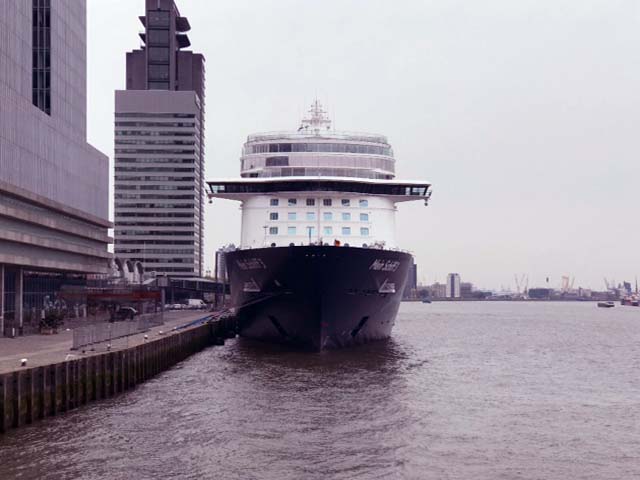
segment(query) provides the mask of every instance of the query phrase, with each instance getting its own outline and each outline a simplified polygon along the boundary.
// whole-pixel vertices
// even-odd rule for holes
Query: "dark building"
[[[140,49],[127,53],[126,78],[126,90],[166,90],[195,91],[202,100],[204,100],[204,57],[200,54],[182,50],[192,45],[187,34],[191,27],[187,18],[181,16],[173,0],[146,0],[146,15],[139,18],[145,30],[139,34],[144,46]]]
[[[147,0],[145,14],[140,20],[145,30],[139,34],[144,46],[126,54],[126,90],[116,91],[115,104],[115,252],[119,258],[142,262],[145,271],[175,277],[200,277],[203,273],[204,143],[205,68],[203,55],[184,50],[191,45],[187,33],[190,29],[189,21],[180,14],[173,0]]]

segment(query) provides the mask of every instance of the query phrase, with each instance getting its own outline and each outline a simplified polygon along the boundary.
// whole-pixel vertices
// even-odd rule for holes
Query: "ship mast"
[[[319,135],[321,131],[331,130],[331,121],[328,117],[327,113],[316,98],[308,112],[307,117],[303,118],[298,131],[311,131],[314,135]]]

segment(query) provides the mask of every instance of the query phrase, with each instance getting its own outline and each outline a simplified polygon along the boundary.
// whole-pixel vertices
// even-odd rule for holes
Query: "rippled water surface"
[[[403,305],[391,340],[358,348],[319,354],[292,352],[238,340],[204,351],[127,394],[0,437],[0,479],[152,479],[159,478],[264,479],[354,479],[390,478],[425,479],[640,479],[640,308],[597,309],[592,303],[441,303]]]

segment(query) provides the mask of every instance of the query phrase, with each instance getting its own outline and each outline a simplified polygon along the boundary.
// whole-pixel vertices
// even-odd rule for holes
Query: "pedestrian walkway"
[[[33,335],[14,338],[0,338],[0,374],[20,369],[20,362],[22,358],[27,358],[27,367],[35,367],[63,361],[71,354],[75,358],[104,352],[107,348],[107,343],[95,346],[93,350],[75,351],[71,350],[73,342],[73,330],[63,330],[57,335]],[[112,342],[111,349],[113,351],[141,344],[145,341],[145,334],[149,339],[162,333],[169,334],[173,329],[195,321],[196,320],[211,315],[211,312],[201,311],[171,311],[165,313],[163,325],[153,327],[148,331],[122,338]]]

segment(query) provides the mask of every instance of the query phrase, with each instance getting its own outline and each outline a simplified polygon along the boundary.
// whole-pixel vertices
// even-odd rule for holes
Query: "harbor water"
[[[7,434],[0,438],[0,479],[363,479],[627,479],[640,477],[640,307],[598,308],[592,303],[458,302],[454,303],[403,303],[391,340],[340,351],[316,353],[297,352],[237,339],[201,352],[131,392]]]

